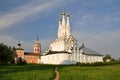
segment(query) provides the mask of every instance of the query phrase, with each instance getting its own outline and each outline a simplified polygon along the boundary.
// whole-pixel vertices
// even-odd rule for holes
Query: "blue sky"
[[[58,16],[60,16],[64,8],[65,12],[69,12],[70,14],[70,20],[72,31],[73,36],[82,44],[82,42],[84,42],[86,47],[87,47],[96,51],[103,54],[111,54],[113,57],[118,58],[120,57],[120,0],[68,0],[18,0],[0,0],[0,42],[3,42],[8,45],[16,46],[19,40],[21,41],[22,46],[25,50],[26,51],[33,51],[33,45],[35,40],[38,34],[41,43],[42,45],[42,50],[43,52],[47,49],[49,44],[57,37],[58,21]]]

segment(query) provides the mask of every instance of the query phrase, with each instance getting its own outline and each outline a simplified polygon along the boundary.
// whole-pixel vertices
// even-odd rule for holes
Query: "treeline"
[[[10,64],[8,63],[14,63],[14,57],[16,56],[15,47],[8,46],[3,43],[0,43],[0,64],[6,63]]]

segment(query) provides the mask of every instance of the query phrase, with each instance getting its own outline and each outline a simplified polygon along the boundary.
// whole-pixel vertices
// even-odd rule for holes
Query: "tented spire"
[[[35,43],[39,43],[39,39],[37,34],[37,37]]]
[[[65,13],[63,9],[62,16],[62,24],[63,24],[67,23],[65,21]]]
[[[58,38],[63,37],[69,37],[71,34],[70,21],[70,16],[67,12],[66,14],[63,10],[62,15],[62,22],[60,18],[59,19],[59,23],[58,34]]]
[[[59,28],[61,25],[61,21],[62,21],[59,16],[58,20],[59,24]]]
[[[67,13],[66,17],[67,15],[67,25],[70,25],[70,20],[69,22],[70,18],[70,15]]]
[[[67,19],[66,32],[66,33],[69,37],[71,34],[70,21],[70,15],[67,13],[66,15]]]

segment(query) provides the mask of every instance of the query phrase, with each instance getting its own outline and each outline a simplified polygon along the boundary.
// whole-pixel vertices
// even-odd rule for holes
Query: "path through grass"
[[[116,65],[102,66],[92,67],[88,67],[72,66],[57,66],[58,68],[59,73],[60,71],[60,80],[120,80],[120,64]],[[15,65],[1,66],[0,67],[0,80],[53,80],[55,76],[55,72],[54,71],[56,66],[54,65],[41,65],[29,64],[27,65],[19,66]]]

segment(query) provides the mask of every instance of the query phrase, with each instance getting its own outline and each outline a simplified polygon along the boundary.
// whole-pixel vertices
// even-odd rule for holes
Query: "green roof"
[[[25,50],[21,48],[20,48],[16,48],[16,50]]]

